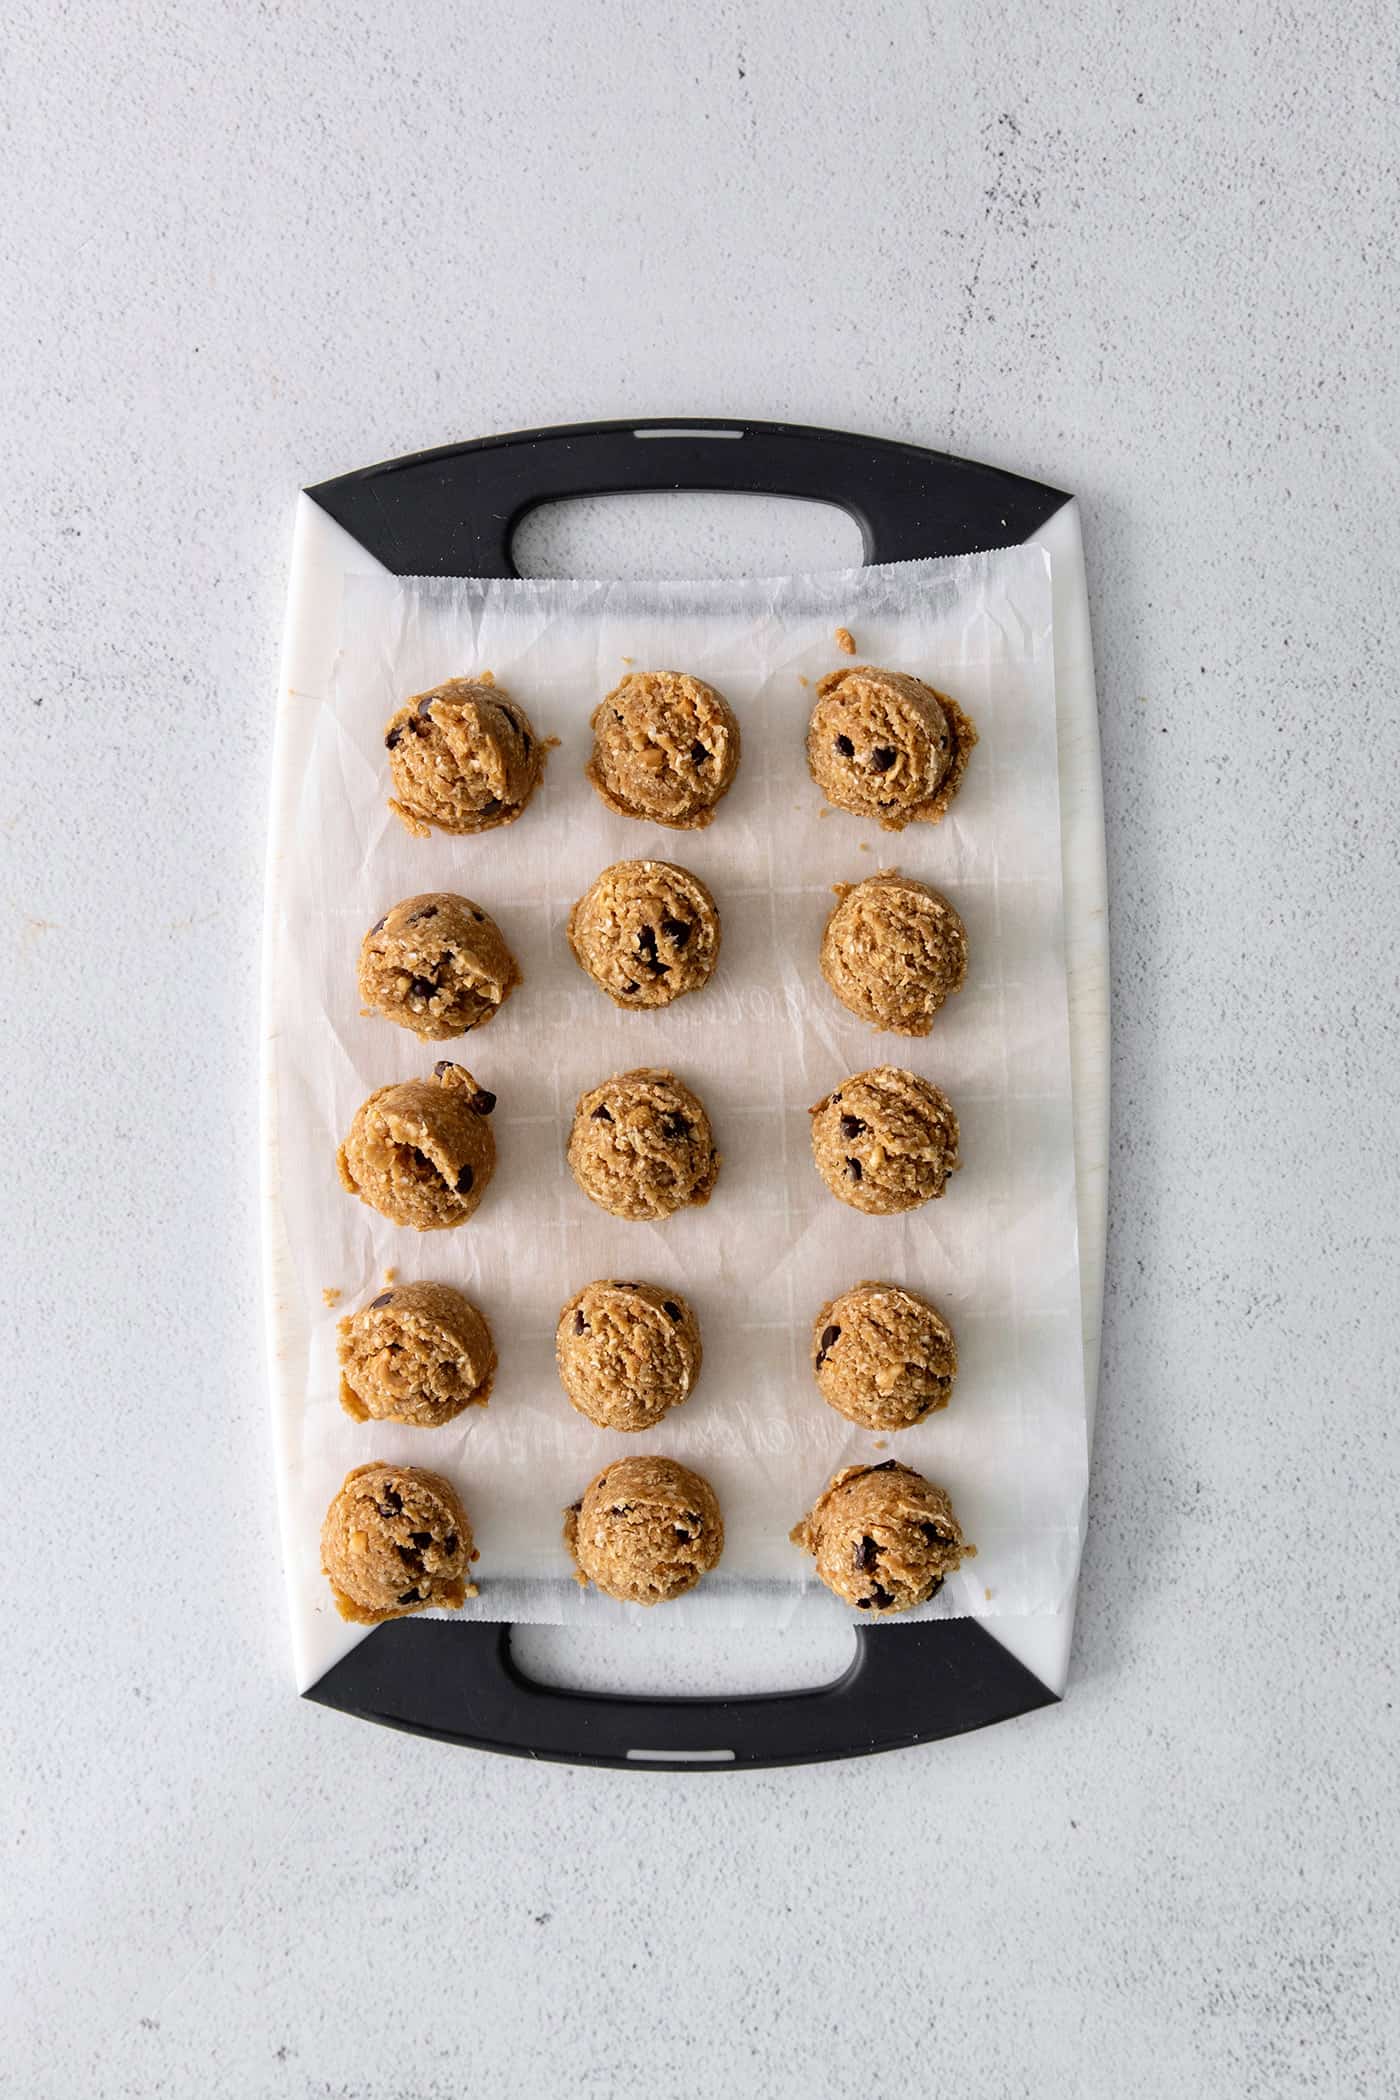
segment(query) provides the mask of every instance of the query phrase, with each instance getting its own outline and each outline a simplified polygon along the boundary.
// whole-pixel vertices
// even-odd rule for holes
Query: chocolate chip
[[[929,1600],[939,1594],[944,1585],[945,1577],[939,1576],[934,1582],[929,1591]]]
[[[455,1184],[456,1193],[465,1194],[471,1191],[474,1181],[474,1169],[469,1163],[462,1167]]]
[[[692,1530],[698,1532],[702,1525],[702,1520],[699,1513],[687,1511],[683,1513],[685,1522],[692,1527]]]
[[[878,775],[887,772],[895,762],[896,754],[894,747],[878,746],[871,751],[870,765]]]
[[[440,1080],[446,1072],[462,1069],[451,1060],[443,1059],[434,1064],[434,1077]]]
[[[628,1504],[613,1505],[611,1511],[614,1516],[625,1516],[630,1514],[632,1505]]]
[[[485,914],[474,906],[471,915],[475,923],[484,923]]]
[[[575,1514],[580,1514],[582,1507],[582,1501],[581,1498],[569,1506],[566,1513]]]
[[[943,1535],[935,1524],[926,1522],[919,1526],[922,1536],[926,1544],[933,1545],[943,1542]]]
[[[692,743],[690,754],[692,762],[697,767],[710,758],[711,753],[702,743],[697,740]]]
[[[469,1105],[474,1112],[484,1117],[490,1115],[497,1104],[497,1094],[486,1089],[480,1089],[472,1098]]]
[[[843,734],[837,736],[835,740],[835,747],[839,755],[848,759],[854,756],[854,744],[848,736]]]
[[[673,1526],[673,1531],[676,1538],[688,1544],[691,1540],[692,1534],[687,1530],[679,1526]]]
[[[657,951],[657,938],[655,928],[648,923],[642,928],[638,938],[638,946],[644,963],[654,976],[667,975],[669,966],[660,960]]]
[[[403,1505],[400,1493],[392,1487],[386,1487],[383,1491],[383,1499],[378,1505],[379,1513],[385,1517],[401,1513]]]
[[[423,697],[419,702],[416,712],[419,717],[428,715],[436,700],[441,696],[434,692]]]
[[[387,1305],[392,1301],[393,1291],[386,1291],[372,1300],[368,1309],[379,1309]]]
[[[458,1535],[454,1532],[447,1535],[443,1542],[443,1550],[449,1557],[457,1553],[459,1545]]]
[[[863,1610],[870,1610],[873,1599],[868,1598],[860,1598],[856,1600],[856,1608]]]
[[[424,908],[411,916],[407,924],[415,924],[436,917],[438,909],[435,905]]]
[[[485,817],[490,817],[499,813],[503,805],[499,798],[492,796],[483,803],[478,813]]]
[[[883,1609],[894,1603],[894,1594],[877,1583],[872,1586],[872,1597],[876,1606]]]
[[[682,1317],[681,1307],[674,1301],[668,1299],[663,1301],[663,1311],[674,1321],[679,1322]]]
[[[853,1157],[847,1157],[844,1162],[846,1170],[852,1179],[859,1183],[864,1175],[860,1160]]]
[[[591,1331],[588,1323],[581,1309],[576,1309],[574,1317],[573,1330],[575,1334],[580,1336]]]
[[[840,1133],[843,1139],[850,1141],[855,1139],[867,1129],[866,1123],[860,1118],[849,1113],[843,1115],[840,1120]]]
[[[610,1111],[605,1104],[600,1104],[591,1113],[591,1119],[600,1120],[610,1123],[614,1120]],[[627,988],[634,991],[638,988],[633,985]]]
[[[372,935],[384,929],[387,919],[387,914],[376,921],[370,931]]]
[[[436,994],[438,987],[432,980],[415,976],[411,981],[409,989],[410,996],[419,998],[425,1001],[430,1001]]]
[[[634,995],[641,989],[639,983],[635,981],[630,981],[623,986],[624,997]],[[595,1111],[595,1115],[603,1112]],[[611,1120],[610,1116],[606,1119]]]
[[[416,1574],[421,1574],[423,1570],[420,1554],[411,1547],[397,1542],[395,1549],[402,1561]]]
[[[435,1171],[434,1163],[430,1158],[421,1148],[415,1146],[406,1148],[419,1169],[430,1173]]]
[[[693,929],[690,923],[667,917],[662,920],[662,932],[675,948],[682,949],[686,946]]]
[[[403,733],[402,726],[388,733],[385,738],[386,748],[391,751],[397,748]]]
[[[398,1595],[397,1602],[402,1605],[421,1602],[421,1597],[416,1587]]]
[[[831,1324],[824,1329],[820,1338],[817,1360],[818,1368],[824,1363],[828,1353],[839,1338],[841,1331],[839,1325]]]
[[[670,1112],[661,1117],[661,1127],[664,1134],[672,1140],[681,1140],[691,1135],[693,1127],[689,1120],[680,1112]]]
[[[871,1572],[877,1563],[879,1549],[874,1539],[867,1535],[862,1537],[854,1549],[854,1564],[861,1572]]]
[[[410,1535],[413,1545],[420,1550],[424,1550],[432,1544],[431,1534],[423,1532],[415,1532]]]
[[[886,1461],[865,1470],[870,1473],[878,1473],[903,1469],[900,1461]]]

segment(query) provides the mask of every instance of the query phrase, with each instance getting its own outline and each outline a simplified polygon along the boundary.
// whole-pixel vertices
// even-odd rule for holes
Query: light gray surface
[[[98,16],[22,4],[5,25],[7,502],[3,651],[9,1266],[0,2093],[430,2099],[467,2092],[754,2095],[1383,2093],[1397,2090],[1396,1199],[1397,392],[1394,11],[1190,7],[1136,19],[1117,7],[634,8],[159,8],[144,1]],[[1103,1390],[1075,1675],[1064,1707],[990,1734],[862,1765],[748,1777],[601,1776],[484,1760],[355,1725],[289,1697],[256,1306],[255,989],[270,704],[293,492],[300,482],[449,437],[589,415],[710,410],[862,427],[1020,466],[1084,498],[1100,673],[1116,972],[1115,1145]]]

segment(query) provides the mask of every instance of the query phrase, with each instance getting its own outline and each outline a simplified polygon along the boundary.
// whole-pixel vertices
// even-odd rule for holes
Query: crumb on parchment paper
[[[397,1267],[391,1266],[384,1269],[383,1274],[383,1282],[387,1285],[391,1285],[397,1281],[398,1275],[398,1271]]]
[[[984,1587],[984,1601],[992,1601],[993,1592],[990,1587]]]
[[[887,1448],[887,1439],[882,1437],[874,1439],[874,1446],[876,1449],[883,1450]]]
[[[837,647],[844,653],[851,655],[856,654],[856,644],[853,636],[848,628],[841,626],[836,629],[834,637]]]
[[[832,815],[832,809],[830,804],[825,804],[818,810],[818,817],[820,821]]]
[[[810,680],[805,676],[799,674],[799,682],[802,687],[806,688],[810,688]]]
[[[635,662],[635,657],[628,655],[622,655],[620,660],[625,664],[631,667]]]
[[[339,1287],[325,1287],[322,1292],[323,1302],[327,1308],[334,1308],[341,1300],[343,1293]]]
[[[859,844],[858,850],[867,853],[871,852],[871,847],[868,841],[861,840]]]

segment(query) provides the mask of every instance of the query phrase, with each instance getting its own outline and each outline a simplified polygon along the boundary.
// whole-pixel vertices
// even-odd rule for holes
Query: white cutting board
[[[1098,726],[1078,504],[1070,499],[1031,536],[1049,557],[1052,581],[1065,923],[1085,1366],[1090,1428],[1097,1382],[1106,1220],[1109,1096],[1109,1032],[1106,885]],[[268,878],[268,913],[276,909],[281,845],[296,817],[290,798],[296,775],[285,762],[282,723],[329,695],[340,641],[340,613],[346,577],[380,570],[375,558],[304,494],[298,504],[279,694]],[[273,1102],[272,1042],[264,1044],[264,1226],[268,1323],[279,1488],[285,1490],[289,1460],[284,1431],[295,1396],[283,1390],[289,1363],[298,1360],[290,1263],[283,1222]],[[988,1628],[1055,1693],[1064,1689],[1074,1614],[1071,1601],[1056,1612],[1026,1618],[1000,1617]]]

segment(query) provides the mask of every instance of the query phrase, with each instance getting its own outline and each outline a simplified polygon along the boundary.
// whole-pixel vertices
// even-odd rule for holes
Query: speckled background
[[[1398,374],[1396,17],[1390,6],[838,5],[157,5],[21,5],[6,18],[4,269],[3,850],[8,1234],[0,2089],[7,2097],[292,2095],[312,2100],[445,2100],[450,2094],[1252,2095],[1397,2091],[1397,1195]],[[589,414],[762,414],[872,430],[1003,462],[1079,492],[1085,507],[1103,726],[1115,971],[1115,1134],[1103,1393],[1073,1683],[1063,1707],[986,1735],[852,1766],[759,1776],[598,1775],[487,1760],[360,1726],[291,1698],[276,1551],[255,1268],[256,981],[270,709],[296,486],[421,444]],[[822,1659],[775,1650],[694,1657],[687,1683],[801,1681]],[[674,558],[713,568],[751,544],[705,507]],[[657,1642],[568,1667],[666,1684],[677,1671]],[[793,561],[844,559],[850,541],[811,520],[774,530]],[[535,534],[537,559],[587,560],[563,526]],[[635,557],[636,523],[581,542]]]

